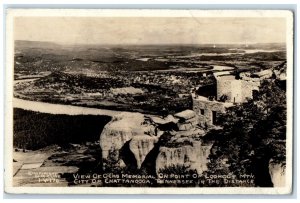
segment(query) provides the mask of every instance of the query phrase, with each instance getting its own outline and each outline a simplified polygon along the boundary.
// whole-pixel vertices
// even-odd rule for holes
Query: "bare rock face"
[[[174,115],[175,117],[179,119],[179,122],[177,124],[179,130],[182,131],[189,131],[194,129],[198,124],[198,120],[197,116],[195,112],[191,110],[187,110],[180,112]]]
[[[172,137],[167,140],[162,142],[160,147],[160,151],[156,160],[156,171],[172,166],[181,166],[183,165],[191,169],[195,169],[200,174],[207,169],[208,156],[212,145],[204,144],[201,141],[206,132],[198,127],[198,120],[195,113],[191,110],[185,110],[185,111],[163,118],[157,116],[147,117],[139,113],[121,113],[114,117],[104,128],[100,137],[100,145],[102,152],[102,160],[109,165],[112,164],[115,166],[124,167],[125,163],[130,164],[126,156],[133,156],[136,161],[136,167],[140,169],[149,152],[154,148],[156,143],[161,140],[161,136],[165,133],[169,133]],[[129,149],[132,153],[126,153]]]
[[[119,150],[123,147],[125,143],[132,139],[133,136],[137,135],[144,134],[144,129],[141,124],[144,122],[144,118],[143,114],[137,113],[120,113],[113,118],[104,128],[101,134],[100,139],[100,146],[102,150],[102,158],[107,160],[109,159],[113,161],[119,161]]]
[[[193,110],[184,110],[184,111],[177,113],[174,115],[175,117],[183,120],[188,120],[193,118],[197,115],[196,114]]]
[[[272,161],[270,161],[269,166],[269,171],[274,188],[275,187],[284,187],[285,185],[285,167],[278,163],[272,163]]]
[[[188,131],[179,131],[174,133],[174,137],[171,138],[171,141],[175,141],[180,138],[182,137],[193,138],[199,138],[204,136],[205,135],[205,131],[201,129],[197,128],[193,128],[195,129],[192,129]]]
[[[158,137],[146,135],[138,135],[133,137],[129,144],[129,147],[130,149],[133,153],[137,162],[137,168],[140,169],[143,162],[150,151],[154,148],[154,144],[158,141]]]
[[[192,170],[196,170],[198,174],[202,174],[207,168],[208,158],[212,144],[204,144],[200,141],[194,141],[191,139],[181,137],[176,140],[173,144],[173,146],[165,147],[161,147],[158,156],[156,160],[156,171],[158,174],[160,170],[168,167],[177,166],[185,166]],[[176,143],[178,146],[177,148]]]

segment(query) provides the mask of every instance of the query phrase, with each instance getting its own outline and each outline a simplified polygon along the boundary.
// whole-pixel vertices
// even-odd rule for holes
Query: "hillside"
[[[17,73],[21,71],[29,72],[38,71],[70,71],[81,72],[86,69],[96,72],[103,71],[143,71],[164,70],[180,68],[194,68],[201,67],[215,61],[233,64],[238,61],[248,64],[254,62],[261,64],[266,62],[280,61],[285,60],[286,54],[283,45],[277,44],[274,45],[266,44],[262,50],[263,44],[253,45],[246,48],[240,45],[220,45],[214,48],[212,45],[141,45],[137,46],[131,45],[122,45],[118,46],[106,45],[61,45],[49,42],[19,41],[15,41],[15,70]]]

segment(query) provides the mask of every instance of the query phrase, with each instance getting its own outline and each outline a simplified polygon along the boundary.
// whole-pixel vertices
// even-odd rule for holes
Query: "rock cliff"
[[[126,156],[131,156],[130,163],[136,161],[136,168],[140,169],[147,156],[154,148],[156,146],[159,151],[157,157],[153,157],[156,162],[156,172],[167,167],[174,165],[184,165],[191,169],[195,169],[200,174],[207,169],[207,158],[210,152],[212,144],[203,144],[201,137],[205,135],[205,131],[197,127],[197,120],[196,115],[192,110],[187,110],[174,115],[175,117],[171,115],[164,118],[155,116],[153,117],[146,117],[142,114],[138,113],[121,113],[117,115],[105,126],[100,138],[100,145],[102,152],[102,158],[104,162],[108,161],[116,166],[126,165]],[[126,147],[125,154],[124,151],[125,146]]]
[[[132,139],[133,136],[137,135],[144,134],[144,129],[145,128],[141,127],[144,120],[143,114],[137,113],[121,113],[115,116],[114,116],[112,120],[105,126],[101,134],[100,139],[100,145],[102,152],[102,157],[104,160],[117,161],[119,160],[119,154],[120,150],[124,145],[127,142]]]
[[[149,152],[154,148],[154,144],[158,141],[158,138],[154,136],[143,135],[139,135],[133,137],[129,144],[129,147],[130,149],[133,153],[137,162],[137,168],[140,169],[142,164],[144,161]]]
[[[271,177],[271,181],[272,181],[274,187],[284,187],[285,185],[285,169],[282,165],[278,163],[274,163],[270,162],[269,165],[269,172]]]
[[[192,170],[196,170],[198,174],[202,174],[207,168],[208,158],[212,144],[205,145],[200,141],[192,141],[191,143],[187,142],[188,141],[183,138],[178,139],[174,146],[168,147],[161,147],[158,156],[156,160],[156,171],[158,174],[160,170],[163,169],[174,166],[184,166]],[[181,145],[178,143],[184,143]],[[178,147],[175,147],[177,143]]]

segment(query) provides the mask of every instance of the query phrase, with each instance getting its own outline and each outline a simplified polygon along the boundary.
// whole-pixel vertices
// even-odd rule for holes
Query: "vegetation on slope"
[[[15,147],[34,150],[42,148],[50,145],[55,144],[62,146],[66,146],[70,143],[84,143],[88,141],[94,141],[98,140],[104,126],[109,122],[111,118],[107,116],[79,115],[61,115],[51,114],[36,112],[15,108],[14,113],[13,143]]]

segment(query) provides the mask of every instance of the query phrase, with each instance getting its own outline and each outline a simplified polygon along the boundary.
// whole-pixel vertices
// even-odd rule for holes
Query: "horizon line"
[[[19,41],[33,42],[50,43],[60,45],[69,45],[73,46],[80,45],[107,45],[116,46],[121,45],[140,46],[144,46],[149,45],[147,46],[154,45],[196,45],[248,45],[267,44],[286,44],[286,42],[250,42],[248,43],[236,42],[210,43],[212,42],[202,43],[193,44],[189,43],[160,43],[154,44],[144,43],[146,44],[140,43],[139,44],[133,43],[119,43],[121,44],[113,43],[102,43],[104,44],[96,43],[67,43],[59,42],[47,41],[33,40],[29,40],[15,39],[14,42]]]

